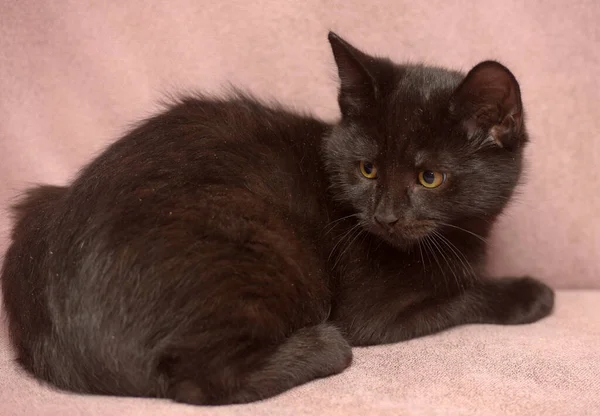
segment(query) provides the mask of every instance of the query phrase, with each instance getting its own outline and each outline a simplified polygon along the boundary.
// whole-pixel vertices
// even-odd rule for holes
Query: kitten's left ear
[[[524,143],[525,139],[523,128],[523,114],[521,97],[519,85],[515,77],[506,67],[495,61],[486,61],[477,65],[470,71],[454,93],[450,102],[450,114],[459,119],[466,130],[469,138],[483,142],[492,141],[502,148],[515,149]]]

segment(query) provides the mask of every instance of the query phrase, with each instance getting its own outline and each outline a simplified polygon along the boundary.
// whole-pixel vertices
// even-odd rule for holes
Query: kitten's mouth
[[[413,222],[410,224],[403,224],[397,223],[392,226],[388,225],[383,225],[376,222],[373,222],[370,228],[371,232],[389,242],[395,245],[404,245],[417,242],[419,240],[432,234],[436,228],[435,222],[430,220],[422,220],[424,221]]]

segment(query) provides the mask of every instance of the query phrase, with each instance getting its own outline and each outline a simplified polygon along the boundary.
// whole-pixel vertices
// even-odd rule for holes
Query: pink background
[[[129,124],[158,110],[157,102],[166,93],[197,89],[220,92],[228,81],[251,90],[262,97],[272,97],[330,120],[337,117],[336,75],[326,36],[330,28],[369,53],[387,55],[396,60],[422,61],[466,70],[485,58],[499,59],[513,70],[521,84],[532,142],[528,152],[529,175],[520,197],[499,223],[491,243],[490,268],[494,274],[534,274],[558,287],[600,287],[600,177],[596,169],[600,161],[600,112],[598,105],[600,97],[600,5],[597,1],[465,2],[430,1],[424,2],[297,1],[281,5],[279,1],[191,1],[148,2],[144,1],[94,2],[70,1],[42,2],[34,0],[2,1],[0,19],[0,207],[31,182],[67,183],[85,163],[126,130]],[[0,230],[9,227],[5,215],[0,216]]]

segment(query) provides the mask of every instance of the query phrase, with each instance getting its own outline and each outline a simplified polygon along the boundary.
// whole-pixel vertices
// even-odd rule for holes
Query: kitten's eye
[[[359,166],[360,170],[363,176],[369,179],[375,179],[377,176],[377,170],[375,166],[370,162],[366,161],[360,161]]]
[[[418,178],[421,185],[427,188],[435,188],[440,186],[444,182],[446,178],[446,174],[444,173],[426,170],[427,171],[422,171],[418,174]]]

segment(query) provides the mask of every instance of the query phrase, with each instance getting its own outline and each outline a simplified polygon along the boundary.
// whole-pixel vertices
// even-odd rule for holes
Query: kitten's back
[[[347,343],[335,328],[320,325],[327,316],[329,291],[313,236],[316,219],[326,207],[321,203],[327,184],[319,156],[320,140],[328,126],[318,120],[263,105],[244,96],[220,101],[199,97],[186,99],[146,122],[115,143],[87,166],[69,188],[37,187],[18,207],[19,219],[6,260],[2,278],[11,334],[25,368],[37,376],[67,390],[90,393],[169,397],[190,402],[245,401],[272,394],[304,380],[339,371],[349,365],[351,354]],[[323,367],[321,350],[308,348],[303,354],[315,365],[299,366],[288,356],[297,343],[307,346],[329,343],[332,368]],[[269,373],[280,367],[282,376],[294,372],[292,379],[275,383]],[[242,372],[264,387],[238,386]],[[22,260],[23,253],[33,253],[31,260]],[[201,379],[196,379],[198,368],[204,368]],[[308,327],[294,338],[289,335]]]

